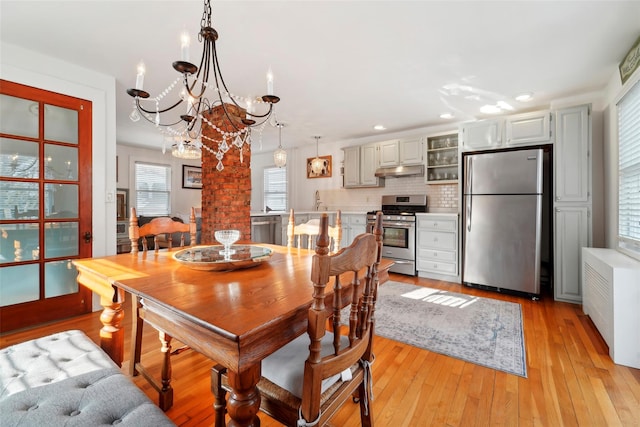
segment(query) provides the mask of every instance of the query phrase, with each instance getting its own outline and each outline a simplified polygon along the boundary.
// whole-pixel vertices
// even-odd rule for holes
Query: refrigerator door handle
[[[467,195],[467,200],[466,207],[467,205],[466,214],[466,221],[467,231],[470,232],[471,230],[471,221],[472,201],[473,199],[471,195]]]
[[[467,199],[466,208],[466,221],[467,231],[470,232],[471,230],[471,222],[472,198],[473,192],[472,188],[473,184],[473,157],[469,156],[470,157],[466,157],[467,163],[467,169],[466,182],[467,188],[466,195]]]
[[[474,157],[470,156],[465,158],[467,163],[466,166],[466,188],[464,192],[466,194],[473,194],[472,186],[473,182],[473,176],[472,178],[473,170],[473,158]]]

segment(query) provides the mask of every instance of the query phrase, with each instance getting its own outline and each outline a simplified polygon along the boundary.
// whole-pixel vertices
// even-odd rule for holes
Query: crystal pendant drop
[[[136,122],[140,120],[140,116],[137,110],[138,109],[134,109],[129,116],[129,117],[132,122]]]
[[[242,147],[243,143],[243,142],[240,137],[240,135],[238,135],[234,140],[233,144],[238,147]]]
[[[155,116],[155,125],[158,126],[160,125],[160,115],[158,111]]]
[[[224,168],[224,167],[221,161],[219,161],[216,167],[216,168],[218,171],[222,171]]]
[[[223,159],[224,155],[222,152],[218,151],[216,154],[216,159],[220,161]]]
[[[243,164],[243,151],[241,147],[240,150],[240,163]]]
[[[220,151],[223,151],[221,152],[226,153],[229,149],[229,147],[226,141],[226,139],[223,139],[223,140],[219,147]]]

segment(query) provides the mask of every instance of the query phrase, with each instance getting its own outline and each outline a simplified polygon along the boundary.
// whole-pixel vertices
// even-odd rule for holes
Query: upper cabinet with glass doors
[[[449,184],[458,182],[458,133],[444,135],[431,137],[427,137],[427,154],[426,158],[427,166],[427,171],[425,175],[425,180],[427,184]]]

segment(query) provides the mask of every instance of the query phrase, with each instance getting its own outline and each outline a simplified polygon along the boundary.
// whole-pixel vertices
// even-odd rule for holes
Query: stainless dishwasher
[[[281,244],[281,236],[277,235],[281,233],[281,219],[280,215],[267,215],[263,216],[251,216],[251,241],[258,243]]]

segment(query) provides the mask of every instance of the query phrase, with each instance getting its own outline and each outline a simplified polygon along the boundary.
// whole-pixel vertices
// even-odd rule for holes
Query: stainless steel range
[[[401,196],[383,196],[381,206],[383,217],[383,257],[393,260],[395,263],[389,271],[403,274],[415,276],[416,272],[415,262],[416,256],[416,219],[415,214],[427,212],[427,195],[403,195]],[[375,220],[376,210],[367,213],[367,231],[372,232]]]

